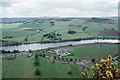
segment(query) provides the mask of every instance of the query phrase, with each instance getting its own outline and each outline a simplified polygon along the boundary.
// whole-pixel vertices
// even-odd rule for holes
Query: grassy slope
[[[75,55],[73,56],[75,56],[80,59],[89,59],[87,60],[94,58],[105,58],[109,55],[113,55],[118,54],[118,45],[117,44],[115,45],[111,45],[113,44],[109,45],[103,44],[102,46],[98,45],[92,46],[79,46],[70,48],[67,50]]]
[[[67,65],[63,64],[62,64],[58,61],[54,62],[56,63],[52,63],[48,62],[45,58],[40,57],[40,63],[41,61],[40,66],[39,70],[40,69],[41,70],[42,74],[42,76],[40,77],[45,78],[68,78],[81,77],[79,74],[80,74],[80,72],[79,67],[73,64],[65,64]],[[68,71],[72,71],[73,75],[68,75]]]
[[[16,78],[27,77],[25,78],[30,77],[34,77],[33,73],[34,75],[34,70],[33,61],[32,63],[33,59],[29,59],[23,56],[20,56],[18,57],[14,60],[11,60],[3,61],[3,66],[2,64],[3,69],[3,73],[2,74],[3,78]]]
[[[30,59],[23,56],[19,56],[21,57],[18,57],[14,60],[9,60],[3,61],[3,74],[2,72],[3,78],[32,78],[37,77],[34,74],[34,72],[36,68],[33,63],[34,61],[34,59],[32,58]],[[37,68],[39,68],[42,74],[38,77],[47,78],[69,78],[78,77],[82,77],[78,74],[80,74],[79,67],[73,64],[67,64],[65,65],[61,63],[58,61],[55,62],[57,63],[52,63],[50,62],[46,59],[42,57],[39,58],[40,66]],[[73,75],[68,75],[68,71],[72,71],[73,73]]]
[[[62,64],[59,60],[55,61],[55,63],[51,63],[50,61],[45,58],[41,57],[39,57],[40,66],[38,68],[40,69],[41,73],[42,73],[40,77],[45,78],[72,78],[79,77],[83,76],[81,74],[82,69],[77,66],[73,64]],[[24,55],[20,56],[19,56],[14,60],[3,60],[3,66],[2,64],[3,70],[3,77],[6,78],[15,78],[22,77],[26,78],[31,77],[37,77],[34,74],[34,72],[36,68],[34,65],[34,57],[28,58]],[[66,47],[67,50],[74,54],[74,56],[67,56],[66,58],[70,59],[71,58],[76,59],[74,58],[81,59],[87,59],[89,60],[93,58],[107,58],[108,55],[113,55],[118,54],[118,47],[117,43],[116,45],[109,45],[105,44],[101,46],[97,45],[91,46],[79,46]],[[48,56],[54,56],[55,54],[56,53],[46,52],[36,52],[39,54],[46,54]],[[68,71],[72,71],[73,74],[72,75],[68,75]],[[90,66],[94,64],[89,64]],[[91,75],[91,72],[90,73]]]

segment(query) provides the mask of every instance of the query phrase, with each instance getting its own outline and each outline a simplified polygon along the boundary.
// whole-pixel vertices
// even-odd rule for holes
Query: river
[[[40,44],[42,43],[29,44],[25,45],[11,46],[0,47],[0,50],[13,51],[14,50],[25,51],[29,51],[30,49],[33,50],[38,50],[42,49],[53,48],[62,46],[73,45],[86,44],[100,43],[120,43],[120,40],[104,39],[106,40],[100,39],[95,39],[93,40],[88,40],[74,41],[65,42],[53,43],[46,43],[42,44],[44,43]]]

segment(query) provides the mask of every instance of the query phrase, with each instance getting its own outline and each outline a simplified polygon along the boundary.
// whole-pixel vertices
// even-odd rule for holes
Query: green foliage
[[[113,64],[112,61],[112,57],[109,55],[107,59],[102,59],[97,63],[96,64],[96,65],[91,67],[94,72],[93,73],[92,77],[89,76],[87,71],[86,71],[82,73],[83,77],[87,80],[87,78],[92,78],[96,80],[99,80],[103,78],[106,79],[110,80],[119,79],[120,77],[120,69],[116,68]]]
[[[41,71],[38,69],[36,69],[35,74],[36,75],[41,75]]]
[[[73,30],[69,30],[68,33],[69,34],[75,34],[77,32]]]

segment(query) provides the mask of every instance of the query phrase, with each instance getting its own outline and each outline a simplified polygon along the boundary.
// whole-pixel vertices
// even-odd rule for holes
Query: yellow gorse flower
[[[114,78],[115,78],[119,79],[120,77],[120,69],[116,68],[112,62],[112,57],[109,55],[107,59],[100,59],[100,62],[95,64],[95,66],[91,66],[91,68],[94,72],[92,78],[98,78],[98,79],[102,78],[106,78],[106,80],[114,80]],[[88,76],[88,73],[84,72],[84,74],[81,74],[85,77],[84,78],[88,78],[89,74]],[[90,78],[90,77],[89,76],[89,78]],[[87,80],[88,79],[86,79],[86,80]]]
[[[95,65],[98,70],[100,69],[100,64],[96,63]]]
[[[99,61],[103,63],[107,61],[103,59],[101,59],[101,60]]]
[[[104,76],[102,76],[102,78],[107,78]]]
[[[113,74],[108,70],[106,72],[106,76],[109,78],[113,78]]]
[[[96,67],[99,67],[99,64],[96,63]]]
[[[112,60],[112,56],[110,54],[108,57],[109,60]]]
[[[86,73],[82,72],[82,74],[84,78],[88,78],[88,74],[87,76]]]
[[[94,66],[91,66],[91,69],[94,69]]]

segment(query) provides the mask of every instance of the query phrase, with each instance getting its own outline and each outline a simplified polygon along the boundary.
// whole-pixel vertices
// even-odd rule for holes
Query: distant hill
[[[0,18],[0,23],[10,23],[21,22],[25,22],[25,21],[29,22],[34,20],[36,18]]]
[[[66,20],[71,19],[90,19],[87,21],[92,22],[103,22],[110,21],[110,22],[119,17],[109,17],[101,18],[103,17],[96,18],[98,17],[94,18],[85,18],[81,17],[83,18],[79,17],[61,17],[63,18],[57,17],[34,17],[32,18],[0,18],[0,23],[13,23],[17,22],[15,23],[20,22],[28,22],[35,21],[37,19],[46,20],[51,19],[55,19],[59,20],[68,19]]]

